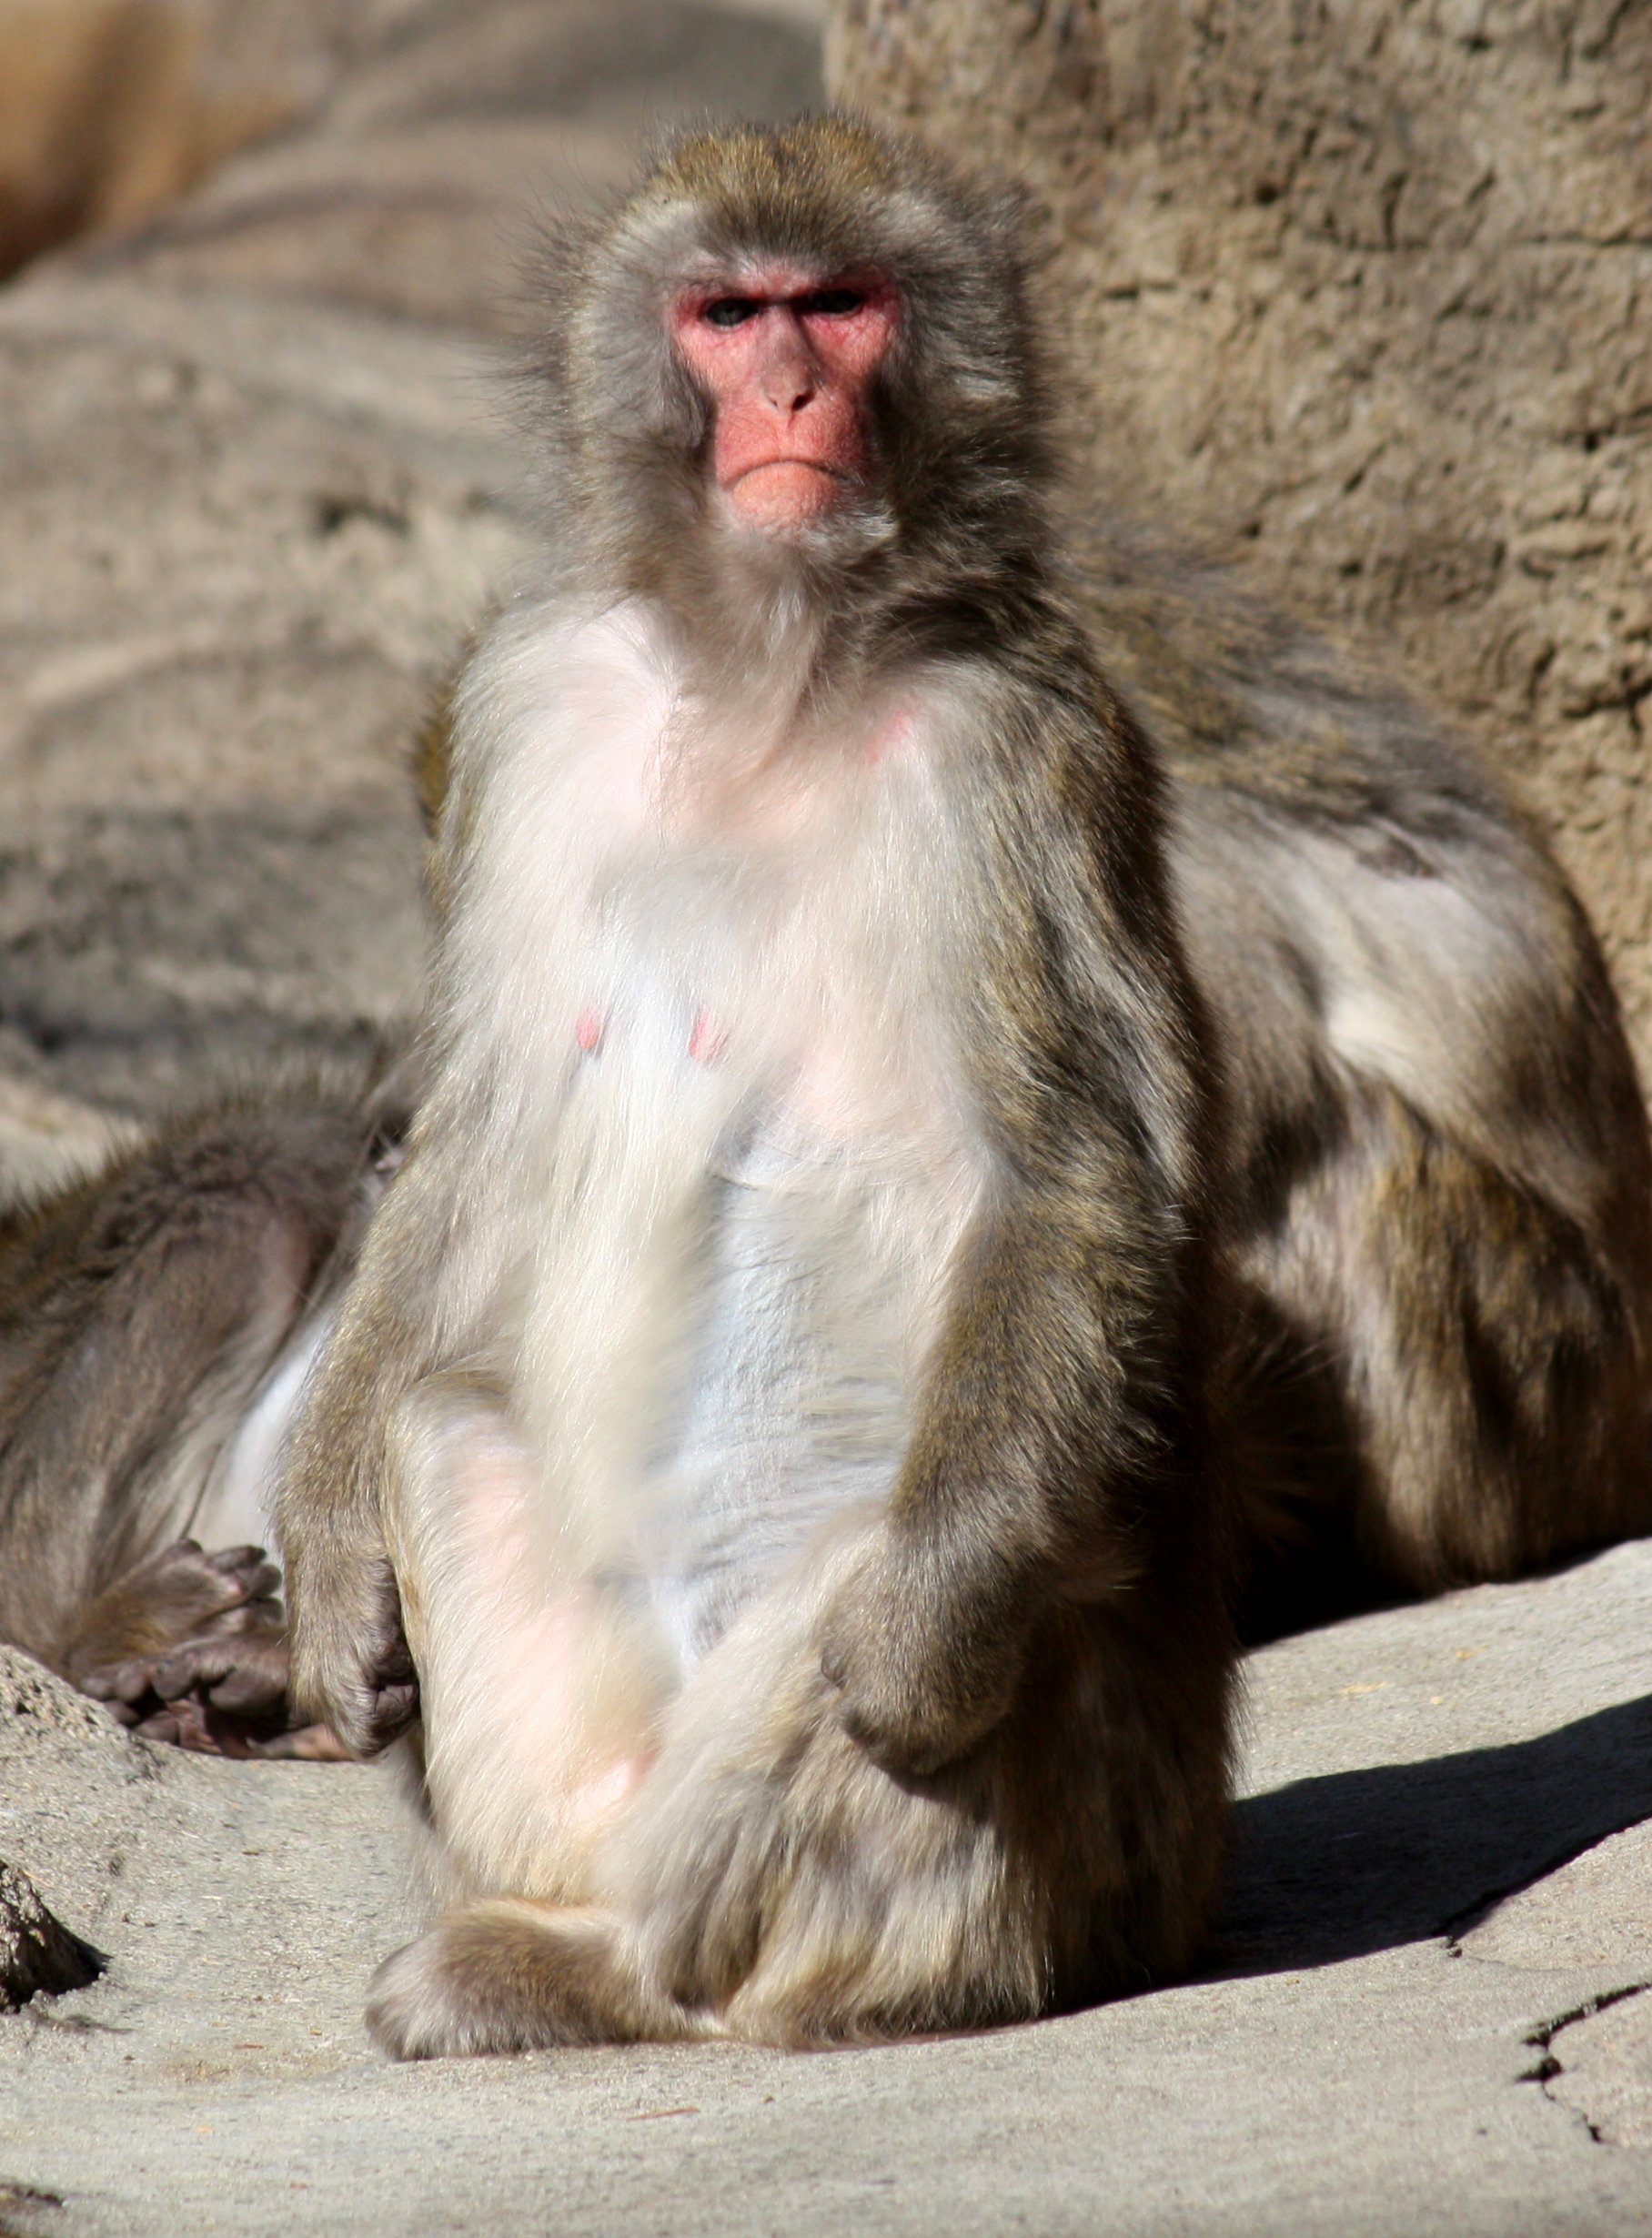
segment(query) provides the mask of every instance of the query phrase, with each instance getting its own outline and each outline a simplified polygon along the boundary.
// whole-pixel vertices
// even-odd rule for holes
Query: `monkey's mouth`
[[[853,479],[840,469],[812,458],[792,457],[767,460],[748,468],[724,488],[724,496],[736,519],[745,525],[771,530],[801,526],[841,509],[853,488]]]

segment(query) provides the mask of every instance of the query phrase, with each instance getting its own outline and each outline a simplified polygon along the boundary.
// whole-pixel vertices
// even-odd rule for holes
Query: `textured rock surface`
[[[99,1954],[64,1927],[45,1904],[28,1876],[0,1861],[0,2011],[17,2011],[36,1996],[56,1996],[91,1984],[102,1971]]]
[[[1615,0],[1087,0],[1054,8],[1039,0],[837,0],[828,62],[835,88],[876,114],[915,119],[942,141],[992,155],[1029,176],[1060,219],[1049,297],[1064,332],[1081,439],[1123,503],[1239,558],[1254,584],[1334,621],[1396,665],[1528,786],[1606,934],[1633,1013],[1643,1065],[1652,1054],[1652,787],[1645,781],[1652,730],[1652,9]]]
[[[1652,1811],[1652,1544],[1625,1547],[1551,1578],[1355,1619],[1253,1657],[1234,1862],[1219,1961],[1204,1980],[1032,2028],[867,2052],[792,2057],[725,2046],[614,2049],[394,2070],[373,2057],[359,2031],[362,1983],[417,1917],[388,1778],[381,1769],[206,1763],[140,1744],[19,1657],[0,1655],[0,1844],[65,1922],[109,1954],[103,1981],[0,2021],[0,2228],[84,2238],[343,2232],[368,2218],[383,2232],[840,2233],[1093,2232],[1394,2238],[1445,2227],[1474,2238],[1652,2230],[1646,2026],[1652,1996],[1607,1999],[1652,1981],[1645,1826]],[[13,2206],[27,2192],[61,2198],[55,2209]]]

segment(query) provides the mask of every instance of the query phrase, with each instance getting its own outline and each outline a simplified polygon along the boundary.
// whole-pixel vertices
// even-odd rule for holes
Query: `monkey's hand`
[[[324,1576],[303,1563],[289,1564],[287,1581],[292,1638],[292,1698],[305,1713],[330,1729],[350,1756],[366,1759],[382,1751],[414,1722],[418,1713],[418,1682],[403,1631],[399,1598],[389,1561],[379,1550],[341,1562],[334,1552]]]
[[[998,1723],[1011,1706],[1021,1668],[1028,1618],[1025,1594],[1003,1575],[969,1578],[945,1549],[924,1546],[887,1522],[871,1532],[828,1604],[821,1632],[821,1670],[839,1694],[839,1714],[846,1731],[888,1770],[927,1775],[963,1754]]]

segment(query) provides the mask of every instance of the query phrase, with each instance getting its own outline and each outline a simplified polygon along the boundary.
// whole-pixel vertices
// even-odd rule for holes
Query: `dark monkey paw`
[[[886,1528],[875,1531],[828,1606],[821,1632],[822,1673],[839,1693],[838,1713],[846,1731],[889,1771],[931,1774],[962,1755],[1001,1721],[1011,1705],[1022,1663],[1026,1614],[1002,1579],[975,1585]]]
[[[95,1603],[65,1660],[76,1683],[143,1738],[217,1754],[327,1757],[343,1754],[331,1734],[317,1729],[292,1729],[288,1706],[287,1638],[278,1570],[259,1547],[243,1547],[208,1553],[188,1539],[177,1541],[130,1572]]]
[[[417,1672],[404,1636],[398,1596],[388,1561],[379,1558],[330,1577],[324,1588],[313,1581],[295,1591],[294,1691],[296,1699],[324,1719],[350,1757],[376,1756],[410,1728],[420,1714]]]

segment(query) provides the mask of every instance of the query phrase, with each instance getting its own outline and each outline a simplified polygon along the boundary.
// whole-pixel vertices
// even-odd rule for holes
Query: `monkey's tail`
[[[517,2052],[570,2044],[696,2039],[723,2033],[714,2015],[685,2006],[650,1984],[631,1936],[613,1911],[563,1907],[520,1897],[481,1900],[448,1915],[382,1963],[370,1984],[366,2016],[369,2034],[389,2056],[401,2060]]]

